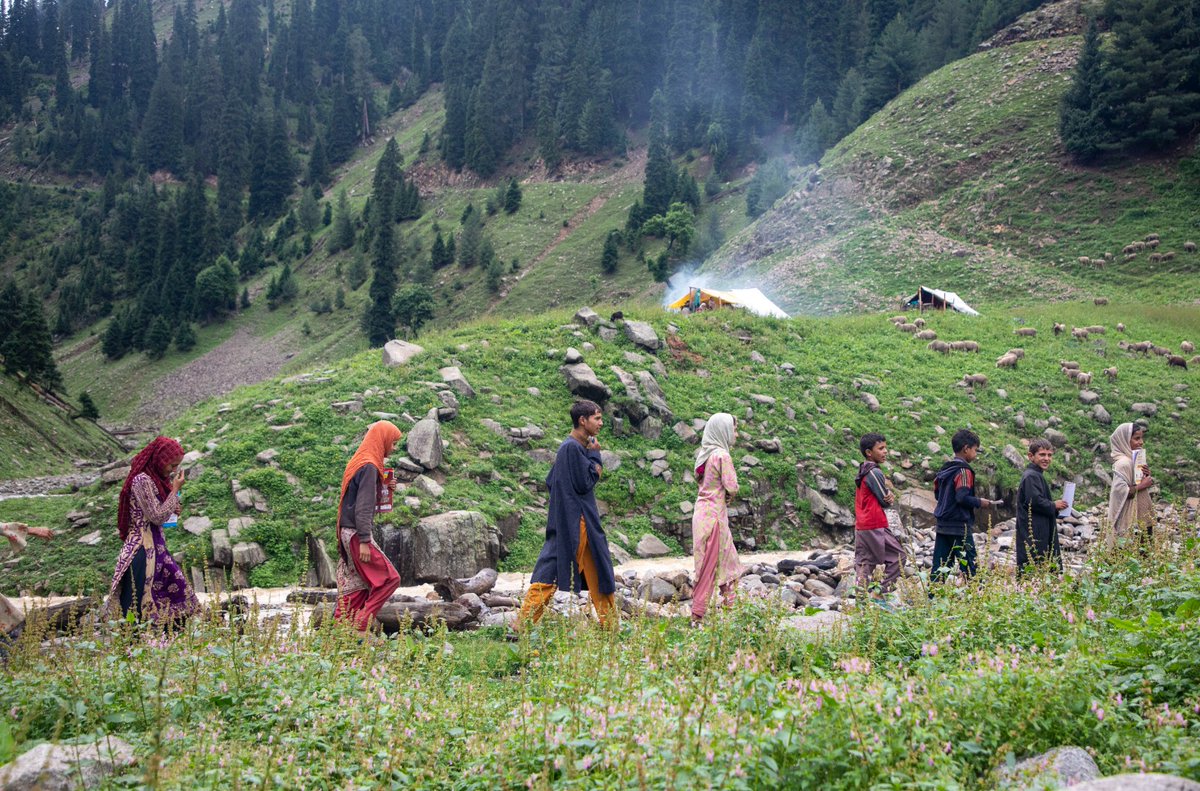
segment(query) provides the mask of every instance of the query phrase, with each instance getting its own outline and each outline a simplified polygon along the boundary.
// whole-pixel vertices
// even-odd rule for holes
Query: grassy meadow
[[[968,587],[945,586],[929,598],[915,582],[903,592],[910,605],[895,612],[861,610],[812,634],[795,630],[776,601],[744,597],[730,609],[714,611],[702,629],[688,629],[684,621],[627,617],[619,634],[606,633],[582,618],[549,616],[517,643],[507,643],[498,627],[471,633],[415,633],[362,642],[342,626],[314,630],[251,617],[234,628],[214,617],[169,637],[120,624],[39,649],[37,625],[11,651],[0,693],[0,764],[42,740],[124,738],[140,759],[107,787],[189,788],[670,789],[831,788],[992,789],[1016,761],[1060,745],[1077,745],[1092,754],[1102,774],[1156,770],[1200,779],[1200,666],[1194,649],[1200,602],[1200,547],[1194,523],[1172,526],[1174,542],[1139,555],[1126,548],[1092,559],[1079,577],[1031,576],[1021,582],[987,569]]]

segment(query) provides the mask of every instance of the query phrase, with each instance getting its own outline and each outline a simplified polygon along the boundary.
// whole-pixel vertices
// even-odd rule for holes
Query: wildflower
[[[593,760],[591,754],[584,756],[580,763],[581,769],[586,772],[591,767]]]
[[[1095,621],[1097,617],[1093,609],[1089,607],[1086,612],[1086,616],[1087,620],[1091,621]]]
[[[1094,699],[1091,703],[1091,711],[1096,717],[1098,721],[1103,721],[1105,714],[1104,710]]]
[[[709,749],[706,753],[706,759],[709,764],[713,763],[715,757],[713,749]]]
[[[929,657],[937,656],[938,652],[938,645],[935,641],[931,643],[922,643],[922,654]]]
[[[1068,623],[1073,625],[1075,622],[1075,617],[1073,612],[1068,611],[1066,614],[1066,619]]]

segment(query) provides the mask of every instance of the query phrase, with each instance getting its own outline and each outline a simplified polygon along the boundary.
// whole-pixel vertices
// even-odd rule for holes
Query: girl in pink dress
[[[736,435],[736,421],[729,413],[716,413],[710,417],[705,427],[701,445],[696,455],[696,478],[700,486],[693,513],[692,532],[696,582],[692,602],[692,622],[695,626],[702,620],[715,587],[719,589],[724,603],[730,604],[734,597],[735,585],[743,572],[730,530],[727,506],[740,488],[731,452]]]

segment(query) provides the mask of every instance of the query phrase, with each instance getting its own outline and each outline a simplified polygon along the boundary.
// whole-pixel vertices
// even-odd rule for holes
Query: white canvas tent
[[[670,304],[669,309],[680,310],[686,308],[695,311],[702,305],[712,308],[730,306],[743,308],[757,315],[788,319],[789,315],[776,305],[757,288],[741,289],[718,289],[691,287],[685,295]]]
[[[921,286],[916,294],[907,301],[907,307],[918,307],[923,310],[927,308],[939,309],[943,310],[949,308],[967,315],[978,316],[980,314],[959,297],[956,293]]]

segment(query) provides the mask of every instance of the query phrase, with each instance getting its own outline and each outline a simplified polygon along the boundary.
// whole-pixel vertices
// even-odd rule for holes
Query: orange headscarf
[[[381,478],[386,464],[385,456],[389,448],[399,441],[403,435],[401,431],[389,421],[382,420],[371,424],[361,444],[347,464],[343,477],[336,519],[340,519],[342,502],[349,484],[356,474],[366,465],[374,465]]]

